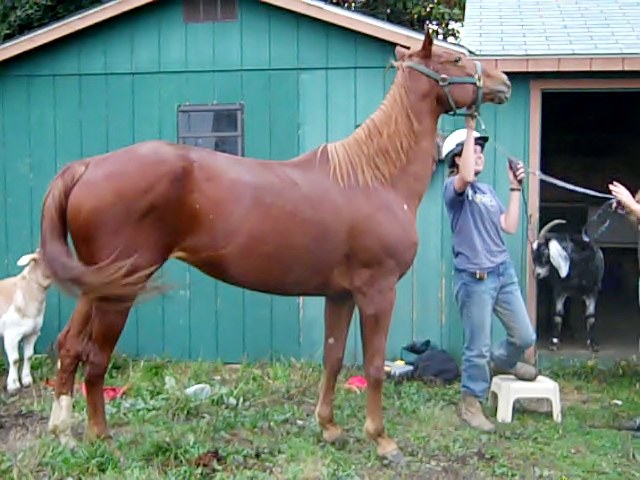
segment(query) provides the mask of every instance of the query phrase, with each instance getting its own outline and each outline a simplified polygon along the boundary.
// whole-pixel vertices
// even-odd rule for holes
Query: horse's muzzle
[[[507,102],[510,98],[511,94],[511,90],[512,91],[510,87],[505,87],[492,92],[492,94],[494,97],[493,101],[497,104],[503,104]]]
[[[486,99],[491,102],[497,104],[504,104],[510,99],[512,91],[512,86],[506,75],[502,74],[502,82],[495,86],[486,89]]]

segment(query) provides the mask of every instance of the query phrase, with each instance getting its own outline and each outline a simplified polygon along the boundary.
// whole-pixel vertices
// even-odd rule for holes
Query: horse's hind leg
[[[333,403],[336,381],[342,367],[348,331],[355,306],[353,298],[350,296],[340,299],[327,298],[325,304],[325,332],[324,355],[324,369],[319,398],[315,413],[316,418],[323,432],[324,441],[335,442],[341,437],[342,430],[334,421]]]
[[[58,337],[58,366],[54,398],[48,426],[49,431],[56,436],[64,444],[74,444],[71,432],[72,410],[72,399],[75,375],[80,361],[85,342],[90,333],[89,328],[92,312],[92,303],[85,297],[80,297],[76,307],[68,323]]]
[[[366,376],[368,393],[367,400],[367,414],[364,429],[368,438],[376,442],[378,455],[395,462],[400,462],[403,457],[395,442],[386,435],[383,422],[382,403],[382,389],[385,376],[384,365],[387,337],[396,295],[395,285],[382,284],[366,290],[355,298],[360,311],[363,346],[365,375]]]
[[[88,341],[84,368],[88,413],[87,434],[90,439],[110,438],[106,420],[104,396],[103,391],[105,374],[106,374],[112,353],[124,327],[130,310],[130,306],[117,307],[96,303],[94,307],[94,311],[91,326],[91,335]]]

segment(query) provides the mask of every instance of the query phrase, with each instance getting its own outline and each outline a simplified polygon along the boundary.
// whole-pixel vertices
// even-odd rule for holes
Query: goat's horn
[[[566,223],[566,220],[560,219],[555,219],[545,225],[540,231],[538,235],[538,241],[543,241],[545,236],[551,228],[553,228],[555,225],[562,224]]]

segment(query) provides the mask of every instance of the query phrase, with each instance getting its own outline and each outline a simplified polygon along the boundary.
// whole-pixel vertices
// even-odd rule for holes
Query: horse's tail
[[[63,290],[72,295],[81,294],[90,298],[111,303],[132,303],[137,296],[148,288],[146,284],[155,267],[131,274],[127,274],[131,269],[134,259],[130,259],[112,262],[113,257],[99,264],[87,266],[74,257],[67,242],[68,229],[67,222],[67,209],[69,196],[77,183],[89,167],[89,160],[82,160],[67,165],[52,181],[44,197],[41,219],[41,232],[40,249],[43,260],[54,282]]]

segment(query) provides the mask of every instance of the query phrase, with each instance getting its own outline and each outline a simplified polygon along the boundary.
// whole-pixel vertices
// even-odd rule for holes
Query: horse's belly
[[[272,252],[265,250],[246,249],[238,248],[219,255],[215,255],[199,260],[186,260],[209,276],[233,285],[261,292],[285,295],[319,295],[337,288],[332,279],[332,266],[337,263],[322,252],[303,252],[291,249]]]

